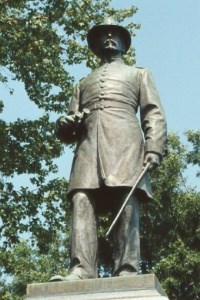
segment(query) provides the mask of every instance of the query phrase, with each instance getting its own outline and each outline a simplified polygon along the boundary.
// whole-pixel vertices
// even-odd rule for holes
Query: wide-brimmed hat
[[[102,24],[96,25],[89,30],[87,36],[88,46],[93,53],[98,56],[101,56],[101,50],[99,46],[99,37],[103,32],[108,30],[109,29],[113,29],[120,34],[121,38],[122,38],[124,43],[125,49],[124,53],[126,53],[130,47],[131,43],[131,36],[129,31],[125,28],[115,23],[117,22],[111,17],[107,17]]]

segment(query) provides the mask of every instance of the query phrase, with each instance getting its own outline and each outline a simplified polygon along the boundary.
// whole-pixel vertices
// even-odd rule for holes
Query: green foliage
[[[2,146],[0,150],[1,152],[1,171],[3,176],[11,176],[15,172],[18,174],[28,173],[29,174],[40,174],[40,179],[50,172],[56,172],[57,168],[52,159],[59,157],[62,150],[61,145],[55,140],[54,129],[54,124],[49,122],[49,117],[47,113],[44,116],[34,121],[23,120],[19,119],[11,124],[1,120],[0,123],[0,141]]]
[[[0,281],[0,299],[4,300],[17,299],[22,299],[22,297],[25,293],[27,283],[46,282],[50,279],[49,278],[58,272],[64,276],[67,276],[66,272],[68,259],[68,251],[66,251],[65,246],[66,238],[57,236],[51,244],[47,241],[43,241],[48,243],[49,250],[45,254],[41,254],[40,250],[37,248],[31,248],[26,241],[21,241],[21,243],[15,245],[13,249],[9,251],[5,252],[1,251],[0,253],[1,259],[0,266],[4,268],[4,273],[12,275],[13,279],[11,283],[6,284]]]
[[[186,133],[186,135],[188,139],[188,141],[192,143],[192,147],[193,147],[191,151],[189,151],[187,158],[188,159],[188,163],[192,163],[190,164],[200,166],[200,130],[194,131],[188,130]],[[197,174],[197,176],[200,176],[200,171],[198,171]]]
[[[196,251],[187,246],[183,241],[177,238],[177,241],[169,244],[167,253],[160,261],[156,266],[156,272],[159,278],[162,280],[163,286],[168,293],[170,299],[183,299],[187,300],[192,299],[199,299],[200,289],[199,283],[200,281],[200,258],[199,251],[200,250]]]

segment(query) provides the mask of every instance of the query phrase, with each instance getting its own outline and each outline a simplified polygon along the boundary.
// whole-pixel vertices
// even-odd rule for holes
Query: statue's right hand
[[[76,126],[74,118],[74,115],[69,115],[67,116],[62,116],[56,121],[55,126],[55,133],[58,139],[62,142],[69,144],[74,142],[76,138]]]
[[[71,128],[72,124],[74,124],[75,121],[73,115],[69,116],[71,115],[67,116],[62,116],[58,118],[55,124],[55,131],[58,132],[61,130],[65,129],[65,128],[70,126]]]
[[[64,126],[70,122],[74,123],[75,119],[74,121],[74,116],[72,115],[68,115],[70,116],[61,116],[56,122],[56,126],[57,126],[61,127],[59,126]]]

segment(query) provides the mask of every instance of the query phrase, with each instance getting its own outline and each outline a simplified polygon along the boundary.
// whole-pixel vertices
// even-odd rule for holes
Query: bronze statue
[[[71,237],[71,263],[68,277],[54,276],[51,280],[76,280],[97,277],[97,214],[111,211],[115,215],[146,164],[150,162],[150,170],[159,165],[165,152],[166,134],[166,123],[164,114],[154,82],[148,69],[129,66],[124,63],[122,56],[130,48],[131,38],[129,31],[125,28],[116,24],[112,18],[107,18],[106,22],[90,29],[87,36],[88,45],[95,55],[102,59],[101,66],[77,84],[69,109],[69,116],[60,118],[57,122],[56,129],[58,136],[63,142],[70,143],[74,138],[78,139],[71,172],[68,189],[68,197],[73,205]],[[140,251],[139,220],[139,204],[141,199],[150,199],[152,195],[149,174],[145,174],[128,202],[112,232],[112,241],[114,245],[114,267],[113,276],[125,276],[136,275],[139,269]],[[140,123],[135,115],[140,108]]]

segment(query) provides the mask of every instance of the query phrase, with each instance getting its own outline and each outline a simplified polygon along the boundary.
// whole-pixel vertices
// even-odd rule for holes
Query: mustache
[[[117,46],[117,44],[113,39],[109,38],[104,41],[104,45],[107,46],[111,44],[113,46]]]

